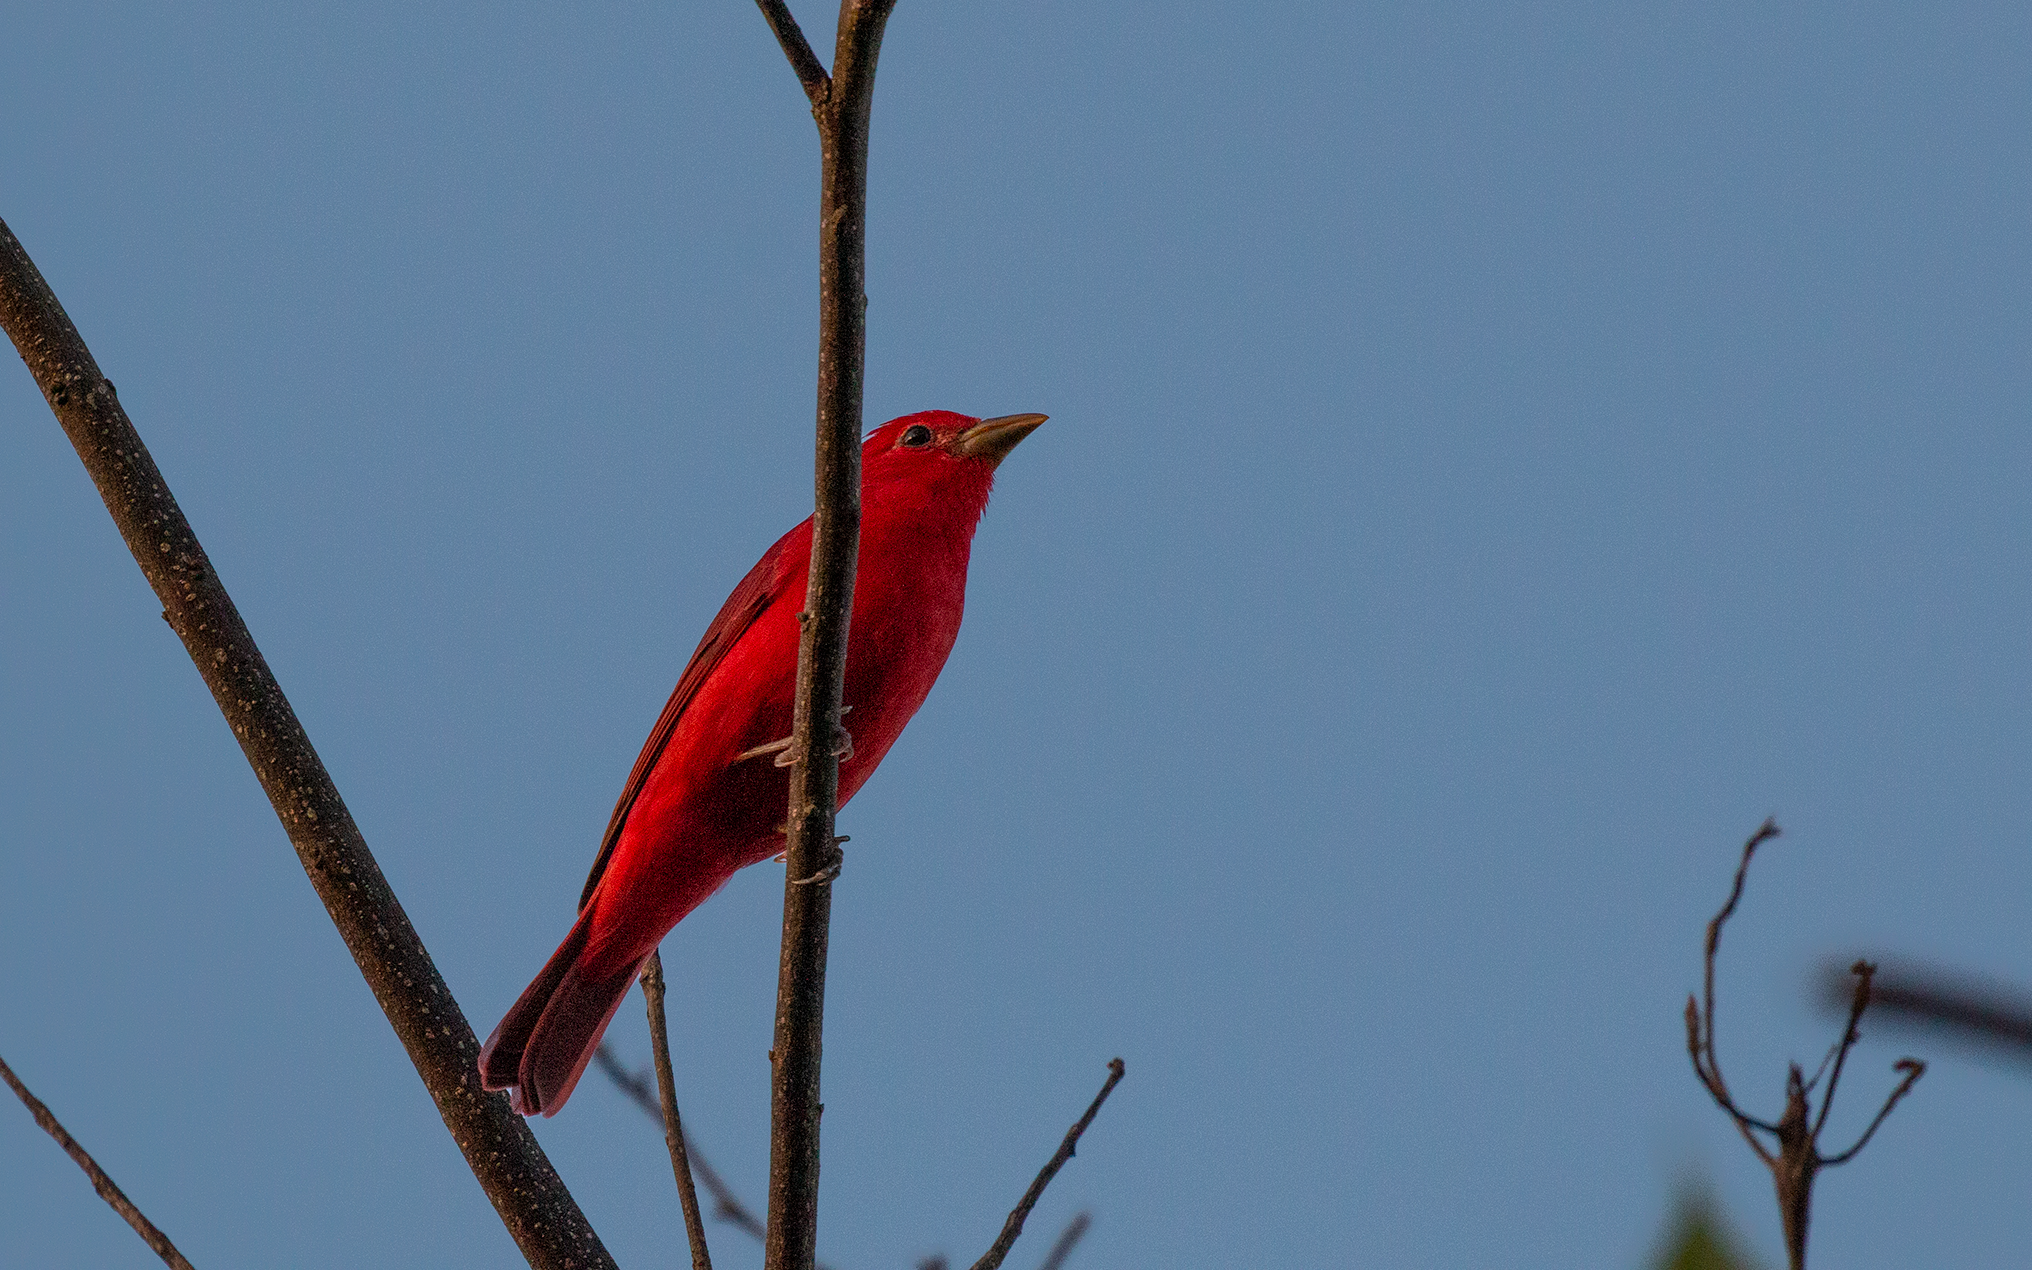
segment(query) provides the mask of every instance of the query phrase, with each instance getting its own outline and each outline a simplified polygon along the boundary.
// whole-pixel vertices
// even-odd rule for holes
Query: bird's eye
[[[905,430],[901,437],[900,444],[905,447],[918,448],[929,444],[933,436],[932,430],[923,425],[914,425]]]

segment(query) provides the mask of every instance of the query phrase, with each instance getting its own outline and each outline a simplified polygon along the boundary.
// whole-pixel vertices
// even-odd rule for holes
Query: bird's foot
[[[794,880],[792,884],[801,886],[832,882],[840,875],[844,861],[844,854],[839,845],[850,840],[849,836],[842,835],[833,838],[830,854],[830,861],[809,877]]]
[[[756,746],[737,755],[734,762],[741,762],[768,754],[788,751],[793,743],[793,738],[786,738]],[[786,765],[779,761],[778,766]]]
[[[776,755],[772,765],[780,768],[792,767],[803,755],[796,746],[794,737],[787,737],[757,746],[736,755],[736,763],[770,754]],[[854,749],[851,733],[843,728],[835,728],[833,751],[834,758],[845,761],[853,757]],[[841,707],[841,716],[851,711],[852,705]]]
[[[809,877],[794,880],[792,884],[800,886],[831,882],[839,876],[843,865],[843,860],[836,860]]]

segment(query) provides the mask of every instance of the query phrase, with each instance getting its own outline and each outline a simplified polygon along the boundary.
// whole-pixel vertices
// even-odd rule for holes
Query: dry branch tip
[[[150,1221],[101,1168],[94,1159],[68,1132],[47,1106],[35,1097],[4,1061],[0,1059],[0,1079],[10,1087],[38,1124],[86,1174],[96,1191],[130,1226],[164,1263],[176,1270],[193,1270],[191,1265],[163,1232]]]
[[[1813,1182],[1820,1169],[1845,1163],[1859,1152],[1924,1071],[1924,1063],[1906,1058],[1893,1067],[1904,1075],[1854,1146],[1834,1156],[1822,1155],[1819,1145],[1850,1051],[1861,1038],[1860,1021],[1871,1002],[1876,965],[1858,958],[1848,969],[1854,980],[1842,1033],[1810,1081],[1796,1062],[1787,1066],[1785,1111],[1774,1125],[1746,1114],[1734,1100],[1723,1078],[1715,1046],[1715,969],[1721,930],[1742,899],[1749,865],[1759,845],[1780,834],[1776,822],[1768,818],[1744,845],[1727,900],[1708,925],[1704,947],[1702,997],[1689,996],[1685,1014],[1689,1056],[1697,1077],[1774,1178],[1791,1270],[1803,1270]],[[1812,1094],[1824,1073],[1828,1080],[1817,1113],[1812,1106]],[[1758,1135],[1774,1139],[1775,1153]]]
[[[973,1266],[971,1270],[997,1270],[1020,1235],[1028,1216],[1057,1172],[1074,1156],[1077,1144],[1115,1087],[1125,1076],[1125,1064],[1119,1056],[1108,1062],[1109,1076],[1079,1120],[1068,1130],[1057,1151],[1041,1170],[1008,1218],[993,1245]]]

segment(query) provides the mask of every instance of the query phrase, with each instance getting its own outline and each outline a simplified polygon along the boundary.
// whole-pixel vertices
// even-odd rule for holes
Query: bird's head
[[[1045,415],[1030,413],[980,419],[946,411],[925,411],[897,418],[878,427],[863,440],[863,485],[901,478],[927,484],[978,483],[986,487],[996,466],[1031,432],[1047,420]]]

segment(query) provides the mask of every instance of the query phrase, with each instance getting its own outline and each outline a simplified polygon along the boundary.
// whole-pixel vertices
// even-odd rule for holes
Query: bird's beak
[[[991,467],[996,466],[1030,433],[1047,420],[1048,415],[1027,413],[984,419],[959,435],[956,447],[958,453],[986,459]]]

